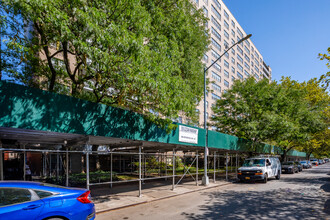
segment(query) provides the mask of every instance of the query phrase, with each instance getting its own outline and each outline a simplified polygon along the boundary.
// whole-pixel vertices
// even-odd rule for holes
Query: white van
[[[244,160],[243,166],[238,169],[238,174],[237,178],[241,181],[252,181],[261,180],[265,183],[267,182],[268,178],[274,177],[278,180],[280,179],[281,171],[281,164],[278,158],[274,157],[257,157],[253,158],[249,158]]]

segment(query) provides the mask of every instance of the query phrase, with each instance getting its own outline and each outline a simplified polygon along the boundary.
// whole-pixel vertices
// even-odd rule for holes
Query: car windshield
[[[285,162],[281,165],[293,165],[293,162]]]
[[[306,164],[308,162],[304,161],[299,162],[302,164]]]
[[[247,159],[249,160],[245,160],[243,164],[243,167],[247,167],[260,166],[265,166],[265,159]]]

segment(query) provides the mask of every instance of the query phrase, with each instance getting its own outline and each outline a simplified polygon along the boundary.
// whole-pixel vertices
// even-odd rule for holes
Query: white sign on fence
[[[180,125],[179,126],[179,142],[192,143],[197,144],[198,142],[198,129],[196,129]]]

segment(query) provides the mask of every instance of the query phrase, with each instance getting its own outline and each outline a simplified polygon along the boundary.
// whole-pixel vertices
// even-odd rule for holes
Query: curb
[[[219,185],[213,186],[205,188],[203,188],[186,192],[179,194],[167,196],[150,200],[151,201],[145,201],[132,204],[128,205],[126,205],[114,208],[99,210],[100,211],[96,211],[96,215],[98,215],[104,213],[118,210],[122,209],[136,206],[144,204],[150,203],[167,199],[172,198],[178,196],[184,195],[196,192],[203,191],[209,189],[215,188],[232,184],[232,182],[228,182],[230,183],[226,183]]]

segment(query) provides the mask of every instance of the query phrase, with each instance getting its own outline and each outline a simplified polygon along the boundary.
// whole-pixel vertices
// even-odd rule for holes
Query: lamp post
[[[208,131],[207,127],[206,110],[206,73],[217,61],[221,59],[221,57],[225,54],[232,48],[236,45],[239,44],[248,39],[253,35],[251,34],[248,35],[238,41],[230,47],[221,55],[208,67],[206,68],[205,66],[204,71],[204,127],[206,134],[205,142],[204,155],[204,175],[202,179],[202,184],[204,185],[208,185],[209,183],[209,179],[207,175],[207,161],[208,149],[207,145],[209,144],[207,143]]]

